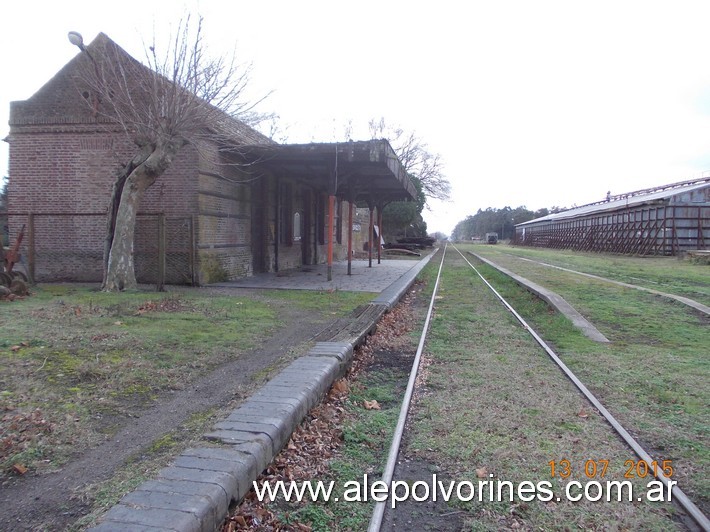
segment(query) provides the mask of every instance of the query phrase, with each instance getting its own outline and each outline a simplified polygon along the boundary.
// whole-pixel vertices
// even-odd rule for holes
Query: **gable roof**
[[[11,102],[9,126],[74,124],[111,123],[109,118],[91,113],[91,108],[84,99],[88,99],[88,88],[86,82],[82,82],[81,72],[92,67],[93,61],[97,58],[106,57],[112,54],[120,60],[124,60],[147,72],[152,72],[149,68],[134,58],[105,34],[100,32],[89,44],[63,67],[28,100]],[[216,116],[220,117],[215,127],[220,133],[238,144],[272,144],[273,141],[233,116],[215,108]]]

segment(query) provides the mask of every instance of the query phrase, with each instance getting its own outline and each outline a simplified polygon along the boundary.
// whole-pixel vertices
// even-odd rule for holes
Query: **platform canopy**
[[[353,201],[359,206],[367,206],[371,204],[384,204],[394,201],[416,200],[417,191],[407,174],[401,162],[387,140],[382,140],[356,141],[337,143],[283,144],[247,146],[241,149],[242,155],[257,168],[267,171],[278,177],[287,177],[322,190],[329,194]]]

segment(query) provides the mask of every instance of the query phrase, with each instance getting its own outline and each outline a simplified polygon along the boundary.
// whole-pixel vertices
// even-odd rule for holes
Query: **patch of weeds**
[[[132,471],[124,470],[115,475],[109,482],[87,486],[81,494],[83,500],[92,505],[92,511],[71,525],[68,530],[72,532],[78,532],[96,525],[100,517],[110,508],[119,502],[126,493],[134,490],[139,486],[153,477],[157,470]]]
[[[79,285],[43,285],[37,288],[37,295],[12,305],[0,307],[0,365],[2,400],[12,399],[13,407],[26,414],[39,406],[57,428],[45,437],[48,443],[45,453],[54,465],[61,449],[72,448],[77,451],[116,429],[114,419],[123,413],[145,407],[163,391],[182,387],[188,381],[223,363],[233,359],[265,339],[279,324],[275,305],[242,297],[217,296],[197,291],[183,291],[156,296],[156,292],[104,293]]]
[[[276,300],[282,300],[303,310],[313,312],[322,313],[331,316],[338,315],[344,315],[362,305],[371,302],[377,295],[377,293],[363,292],[354,292],[337,290],[331,291],[293,290],[270,290],[265,292],[265,295]]]
[[[200,268],[202,275],[201,277],[204,283],[208,284],[226,281],[229,279],[229,274],[222,264],[217,256],[213,254],[205,254],[200,257]]]
[[[110,480],[87,487],[83,492],[82,497],[91,507],[91,512],[72,526],[72,530],[83,530],[88,527],[95,525],[99,517],[109,508],[114,505],[127,493],[134,490],[144,482],[154,477],[158,470],[166,465],[178,454],[195,443],[215,420],[215,409],[210,409],[194,413],[177,428],[160,436],[144,449],[135,454],[128,460],[127,465],[121,468]]]
[[[274,375],[277,370],[280,364],[274,362],[274,364],[267,366],[253,374],[252,380],[256,382],[265,382]]]
[[[314,532],[327,532],[332,530],[330,524],[333,516],[322,506],[317,504],[310,504],[296,510],[289,515],[284,515],[283,520],[285,525],[296,523],[304,523],[310,525]]]
[[[151,444],[147,450],[147,452],[152,454],[157,453],[162,453],[171,452],[178,444],[172,434],[165,434],[151,443]]]

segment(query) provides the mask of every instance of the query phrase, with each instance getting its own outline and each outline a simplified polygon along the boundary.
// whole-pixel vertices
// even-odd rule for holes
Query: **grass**
[[[69,460],[73,453],[97,442],[116,431],[128,416],[136,414],[159,398],[166,390],[179,390],[195,378],[253,348],[275,331],[292,308],[307,310],[317,319],[328,321],[347,313],[371,295],[342,292],[256,293],[250,297],[233,297],[200,290],[180,290],[168,293],[141,292],[117,294],[104,293],[82,285],[39,285],[27,299],[0,305],[0,412],[3,416],[0,426],[0,478],[11,473],[12,466],[17,463],[36,471],[52,470]]]
[[[494,258],[486,252],[493,261],[502,258],[501,265],[560,294],[608,337],[613,343],[600,345],[583,338],[569,323],[501,274],[486,265],[476,266],[545,339],[554,346],[565,362],[577,375],[652,454],[661,459],[672,459],[676,467],[675,479],[697,504],[707,505],[710,486],[706,474],[710,460],[709,438],[710,413],[707,383],[710,377],[710,365],[706,356],[710,338],[707,318],[683,305],[654,295],[585,278],[521,261],[505,259],[501,252]],[[697,282],[696,266],[678,269],[675,275],[681,279],[671,286],[686,286]],[[574,262],[569,253],[564,253],[565,261]],[[618,269],[626,272],[634,266],[627,265]],[[688,270],[694,273],[688,279],[682,279]],[[555,262],[555,258],[547,256],[545,262]],[[623,261],[623,257],[612,257],[615,262]]]
[[[520,257],[615,280],[677,295],[688,297],[706,305],[710,305],[710,272],[707,264],[701,264],[673,257],[660,257],[654,256],[644,257],[609,254],[587,253],[548,249],[504,246],[467,245],[461,246],[461,250],[470,249],[508,268],[515,270],[513,265],[517,263],[519,268],[523,262],[526,272],[531,268],[550,269],[543,266],[535,266],[529,262],[525,263],[516,257]]]
[[[707,445],[710,422],[707,385],[710,374],[710,365],[706,356],[710,338],[707,318],[681,304],[643,292],[584,278],[556,270],[540,269],[528,263],[517,263],[516,272],[555,291],[561,295],[603,332],[613,343],[605,346],[583,341],[569,328],[554,327],[542,302],[528,296],[488,266],[481,266],[481,271],[498,286],[529,319],[559,350],[565,361],[618,415],[622,421],[632,427],[645,428],[643,437],[651,447],[671,454],[686,466],[679,469],[694,469],[692,463],[704,470],[710,462],[710,451]],[[710,483],[696,475],[685,480],[694,492],[705,498],[710,488]],[[678,445],[672,436],[681,433],[694,445]],[[682,277],[684,270],[680,269],[677,275]],[[661,426],[660,434],[653,430]]]

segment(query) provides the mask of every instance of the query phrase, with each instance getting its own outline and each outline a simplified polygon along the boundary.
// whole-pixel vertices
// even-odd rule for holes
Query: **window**
[[[282,183],[279,188],[279,243],[292,246],[293,240],[292,197],[292,185],[287,183]]]
[[[295,212],[293,216],[293,242],[301,242],[301,234],[302,230],[301,223],[301,216],[300,212]]]

